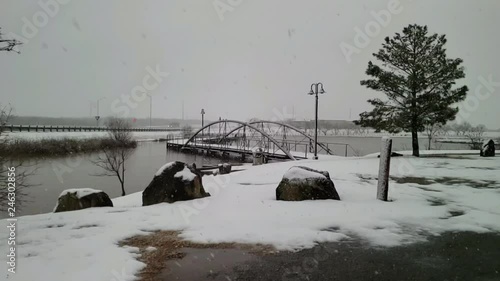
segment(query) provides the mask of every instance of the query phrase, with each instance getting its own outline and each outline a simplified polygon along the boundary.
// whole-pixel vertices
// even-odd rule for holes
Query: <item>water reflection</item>
[[[96,159],[99,154],[86,154],[72,157],[54,158],[25,161],[23,165],[36,166],[38,171],[28,179],[36,185],[24,190],[27,194],[22,198],[28,201],[22,208],[16,210],[18,216],[50,212],[53,210],[59,195],[63,190],[71,188],[92,188],[105,191],[112,199],[121,195],[120,184],[116,177],[92,176],[103,172],[100,168],[94,165],[91,161]],[[144,190],[160,167],[167,162],[176,161],[182,161],[188,163],[195,163],[199,167],[219,164],[223,160],[192,154],[184,154],[176,151],[166,150],[165,143],[155,142],[141,142],[126,163],[125,187],[127,194]],[[1,213],[0,217],[5,219],[5,213]],[[223,161],[235,162],[235,160],[225,160]]]

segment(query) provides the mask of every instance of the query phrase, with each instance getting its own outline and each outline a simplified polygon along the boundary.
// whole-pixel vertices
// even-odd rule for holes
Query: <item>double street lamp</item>
[[[323,87],[323,85],[320,81],[320,83],[314,83],[311,85],[311,89],[309,93],[307,94],[311,95],[315,95],[315,133],[314,154],[314,158],[312,159],[317,160],[318,158],[317,154],[318,132],[318,94],[322,94],[326,93]]]

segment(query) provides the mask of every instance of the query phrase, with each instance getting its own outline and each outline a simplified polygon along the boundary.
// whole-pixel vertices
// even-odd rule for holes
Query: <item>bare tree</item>
[[[349,123],[345,125],[344,128],[346,132],[346,135],[349,136],[354,132],[355,132],[355,130],[357,126],[353,123]]]
[[[191,126],[187,125],[186,125],[182,127],[182,130],[183,138],[188,138],[192,136],[193,132],[193,128]]]
[[[315,126],[314,121],[306,120],[304,120],[304,130],[306,134],[313,134],[314,132]],[[311,130],[312,132],[312,133],[310,132]]]
[[[125,186],[125,178],[126,166],[125,168],[126,160],[132,155],[133,149],[137,144],[132,138],[132,134],[129,129],[132,125],[123,119],[115,118],[113,117],[108,120],[106,124],[109,131],[109,138],[103,141],[101,153],[96,160],[92,161],[95,165],[103,169],[103,173],[96,175],[99,176],[116,176],[121,184],[122,196],[126,195]]]
[[[0,27],[0,51],[6,51],[8,52],[13,51],[18,53],[20,52],[13,49],[17,46],[23,44],[19,41],[14,39],[4,39]]]
[[[470,126],[464,134],[470,141],[470,145],[469,143],[471,149],[481,149],[481,147],[483,140],[484,134],[487,128],[483,125],[479,125],[475,127],[471,126]]]
[[[437,135],[441,134],[443,127],[441,124],[430,124],[425,127],[425,131],[427,135],[428,141],[428,150],[432,150],[432,142]]]
[[[325,136],[327,135],[329,131],[333,129],[331,122],[326,121],[322,121],[318,123],[319,128],[318,128]]]
[[[35,173],[36,169],[31,169],[32,166],[26,165],[20,160],[13,159],[5,154],[7,149],[9,140],[7,135],[3,133],[5,124],[8,124],[13,115],[12,116],[13,108],[9,105],[4,105],[0,104],[0,210],[5,212],[8,208],[19,209],[26,201],[26,189],[31,186],[27,180],[29,176]]]
[[[467,136],[467,133],[471,133],[470,132],[475,130],[475,126],[474,128],[470,123],[466,122],[463,123],[459,125],[460,134],[464,136]]]

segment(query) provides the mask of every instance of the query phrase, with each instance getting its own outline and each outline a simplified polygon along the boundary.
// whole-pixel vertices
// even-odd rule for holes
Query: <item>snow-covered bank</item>
[[[133,280],[133,275],[145,266],[136,260],[137,250],[133,248],[120,248],[116,243],[125,238],[155,230],[180,230],[182,238],[198,242],[234,242],[271,244],[282,250],[290,250],[312,247],[316,243],[360,237],[373,245],[391,246],[420,241],[427,235],[451,231],[500,232],[500,175],[500,157],[485,159],[478,156],[464,156],[464,159],[435,158],[393,158],[391,166],[393,179],[390,186],[389,196],[394,202],[376,201],[376,180],[379,158],[357,158],[323,157],[318,161],[308,160],[278,163],[252,167],[245,171],[223,176],[203,178],[205,188],[213,196],[193,201],[141,207],[141,192],[113,200],[115,208],[100,208],[71,212],[20,217],[18,221],[17,240],[18,273],[9,277],[13,280],[103,280]],[[329,172],[343,201],[326,200],[322,201],[284,202],[275,200],[275,189],[286,171],[293,165],[301,165]],[[7,237],[7,227],[1,227],[0,232],[1,237]],[[7,252],[6,243],[2,242],[2,251]],[[6,262],[6,255],[1,255],[0,262]],[[1,220],[4,225],[8,224],[6,220]]]

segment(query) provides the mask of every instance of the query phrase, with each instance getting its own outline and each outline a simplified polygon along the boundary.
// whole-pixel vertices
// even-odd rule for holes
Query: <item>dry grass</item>
[[[183,248],[212,249],[226,249],[235,248],[244,250],[254,254],[263,255],[275,253],[277,251],[271,246],[267,245],[255,244],[222,243],[216,244],[202,244],[185,241],[178,237],[179,232],[175,231],[158,231],[148,235],[135,236],[124,240],[119,243],[120,246],[125,246],[136,247],[140,249],[140,254],[139,261],[145,263],[146,267],[140,272],[138,277],[143,281],[154,281],[157,275],[166,268],[166,262],[171,259],[182,259],[185,255],[182,251]],[[147,251],[146,247],[156,247],[155,251]]]
[[[7,141],[0,146],[0,156],[14,157],[47,157],[73,155],[81,153],[88,153],[99,152],[106,148],[119,148],[123,147],[128,148],[135,148],[138,142],[132,141],[125,144],[113,140],[109,138],[95,138],[85,138],[81,139],[75,138],[38,139],[15,139]]]

